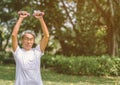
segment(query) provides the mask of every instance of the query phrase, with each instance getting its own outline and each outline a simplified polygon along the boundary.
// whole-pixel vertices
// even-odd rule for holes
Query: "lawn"
[[[42,69],[42,76],[44,85],[120,85],[120,77],[102,77],[86,76],[76,76],[61,74],[56,73],[46,69]],[[15,66],[13,65],[9,65],[11,66],[7,65],[0,65],[0,85],[12,85],[14,84],[15,72]]]

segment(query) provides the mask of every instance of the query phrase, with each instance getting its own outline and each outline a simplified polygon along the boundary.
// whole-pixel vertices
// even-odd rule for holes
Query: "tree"
[[[72,20],[72,17],[68,15],[72,12],[68,11],[71,8],[64,5],[66,4],[64,4],[66,1],[61,0],[62,4],[63,2],[63,7],[72,26],[72,32],[73,30],[75,35],[73,38],[71,33],[70,36],[67,32],[68,36],[66,34],[66,37],[61,41],[62,45],[61,43],[64,53],[65,54],[70,53],[74,54],[83,55],[96,55],[107,54],[111,56],[118,56],[118,45],[119,27],[119,14],[117,10],[118,10],[120,5],[118,0],[113,0],[115,1],[109,0],[104,1],[94,0],[89,1],[87,0],[77,0],[77,11],[73,14],[76,15],[77,23],[76,27]],[[99,38],[99,35],[95,35],[100,31],[103,32],[101,36]],[[68,0],[71,2],[73,2],[73,0]],[[70,44],[71,41],[69,40],[72,40],[72,44]],[[66,41],[70,43],[68,43],[64,42]],[[74,52],[77,50],[79,52]],[[67,38],[69,35],[69,39]],[[70,51],[68,50],[66,49],[70,49]],[[74,47],[74,51],[73,49]]]
[[[119,14],[118,11],[117,11],[120,5],[119,4],[118,6],[119,2],[118,0],[114,0],[113,2],[113,0],[109,0],[103,1],[100,3],[98,0],[93,0],[94,5],[95,3],[96,8],[103,18],[107,27],[106,31],[107,33],[105,40],[106,39],[107,50],[107,54],[111,55],[112,56],[118,56],[118,40],[117,42],[118,31],[120,26],[118,26],[118,25],[120,21],[117,20],[119,19],[117,19],[119,15],[117,14]],[[106,4],[102,6],[100,6],[102,2],[102,4]]]
[[[29,12],[30,12],[31,16],[25,20],[24,21],[19,32],[20,34],[23,30],[30,29],[34,30],[37,35],[40,31],[40,23],[32,17],[32,14],[34,10],[41,10],[45,12],[45,14],[44,18],[49,29],[51,37],[53,43],[48,46],[48,50],[51,50],[55,48],[55,46],[59,44],[59,48],[60,48],[57,53],[60,53],[66,55],[97,55],[108,54],[114,56],[118,55],[119,46],[120,44],[118,43],[120,40],[119,41],[120,29],[120,18],[119,9],[120,7],[119,0],[107,0],[103,1],[95,0],[57,0],[51,1],[53,0],[25,0],[19,1],[21,0],[1,0],[0,5],[0,24],[2,28],[3,29],[7,29],[7,33],[2,32],[4,35],[4,37],[0,36],[1,42],[1,46],[3,41],[5,41],[5,45],[3,47],[4,51],[9,42],[9,41],[13,27],[18,17],[17,12],[20,10],[25,10]]]
[[[63,10],[59,9],[59,0],[55,0],[54,2],[50,0],[46,1],[47,0],[21,0],[23,1],[17,0],[18,1],[14,0],[1,0],[0,5],[0,18],[1,16],[0,20],[1,24],[0,25],[7,29],[8,31],[7,35],[6,33],[5,36],[4,41],[6,41],[6,44],[5,44],[3,49],[5,50],[5,49],[8,44],[11,34],[13,27],[18,17],[17,12],[20,10],[25,10],[31,13],[32,14],[34,10],[41,10],[45,12],[45,14],[44,18],[46,22],[50,32],[50,34],[54,35],[56,37],[60,35],[59,32],[60,32],[60,28],[64,22],[65,18],[63,15],[62,11]],[[35,21],[31,14],[31,17],[23,22],[23,26],[22,24],[20,31],[19,32],[20,34],[23,30],[30,29],[34,30],[36,34],[38,33],[40,28],[39,28],[40,26],[39,22]]]
[[[5,50],[8,44],[9,44],[9,40],[11,36],[12,29],[15,23],[15,20],[18,19],[14,16],[18,15],[15,13],[22,8],[20,7],[24,7],[27,5],[25,3],[18,0],[19,1],[13,0],[1,0],[0,5],[0,24],[2,27],[2,29],[6,29],[8,30],[4,33],[5,32],[1,32],[4,34],[4,37],[2,41],[1,40],[1,44],[3,40],[5,43],[5,44],[2,49],[3,50]]]

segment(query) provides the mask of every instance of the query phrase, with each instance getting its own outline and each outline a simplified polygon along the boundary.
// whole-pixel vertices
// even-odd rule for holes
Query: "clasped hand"
[[[18,13],[21,18],[24,18],[30,16],[30,15],[31,14],[26,11],[19,11]],[[42,12],[38,10],[37,11],[35,10],[33,14],[33,16],[35,16],[37,18],[43,17],[44,16],[44,12]]]

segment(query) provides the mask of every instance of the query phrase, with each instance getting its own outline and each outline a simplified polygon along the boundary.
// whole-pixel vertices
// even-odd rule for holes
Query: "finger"
[[[20,15],[22,15],[25,16],[23,15],[27,16],[25,15],[30,16],[30,13],[23,11],[19,11],[18,14]]]
[[[40,12],[39,15],[40,16],[44,16],[44,12]]]
[[[28,16],[30,16],[30,13],[27,13]]]
[[[36,16],[44,16],[44,12],[34,12],[33,15]]]

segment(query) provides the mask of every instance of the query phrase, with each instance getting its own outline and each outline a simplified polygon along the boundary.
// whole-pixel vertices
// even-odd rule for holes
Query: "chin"
[[[23,48],[26,50],[31,50],[33,48],[31,47],[29,48]]]
[[[31,48],[33,47],[29,48],[27,49],[29,50],[33,49]]]
[[[24,46],[22,47],[26,50],[31,50],[32,48],[32,46]]]
[[[28,51],[32,49],[26,49]]]

